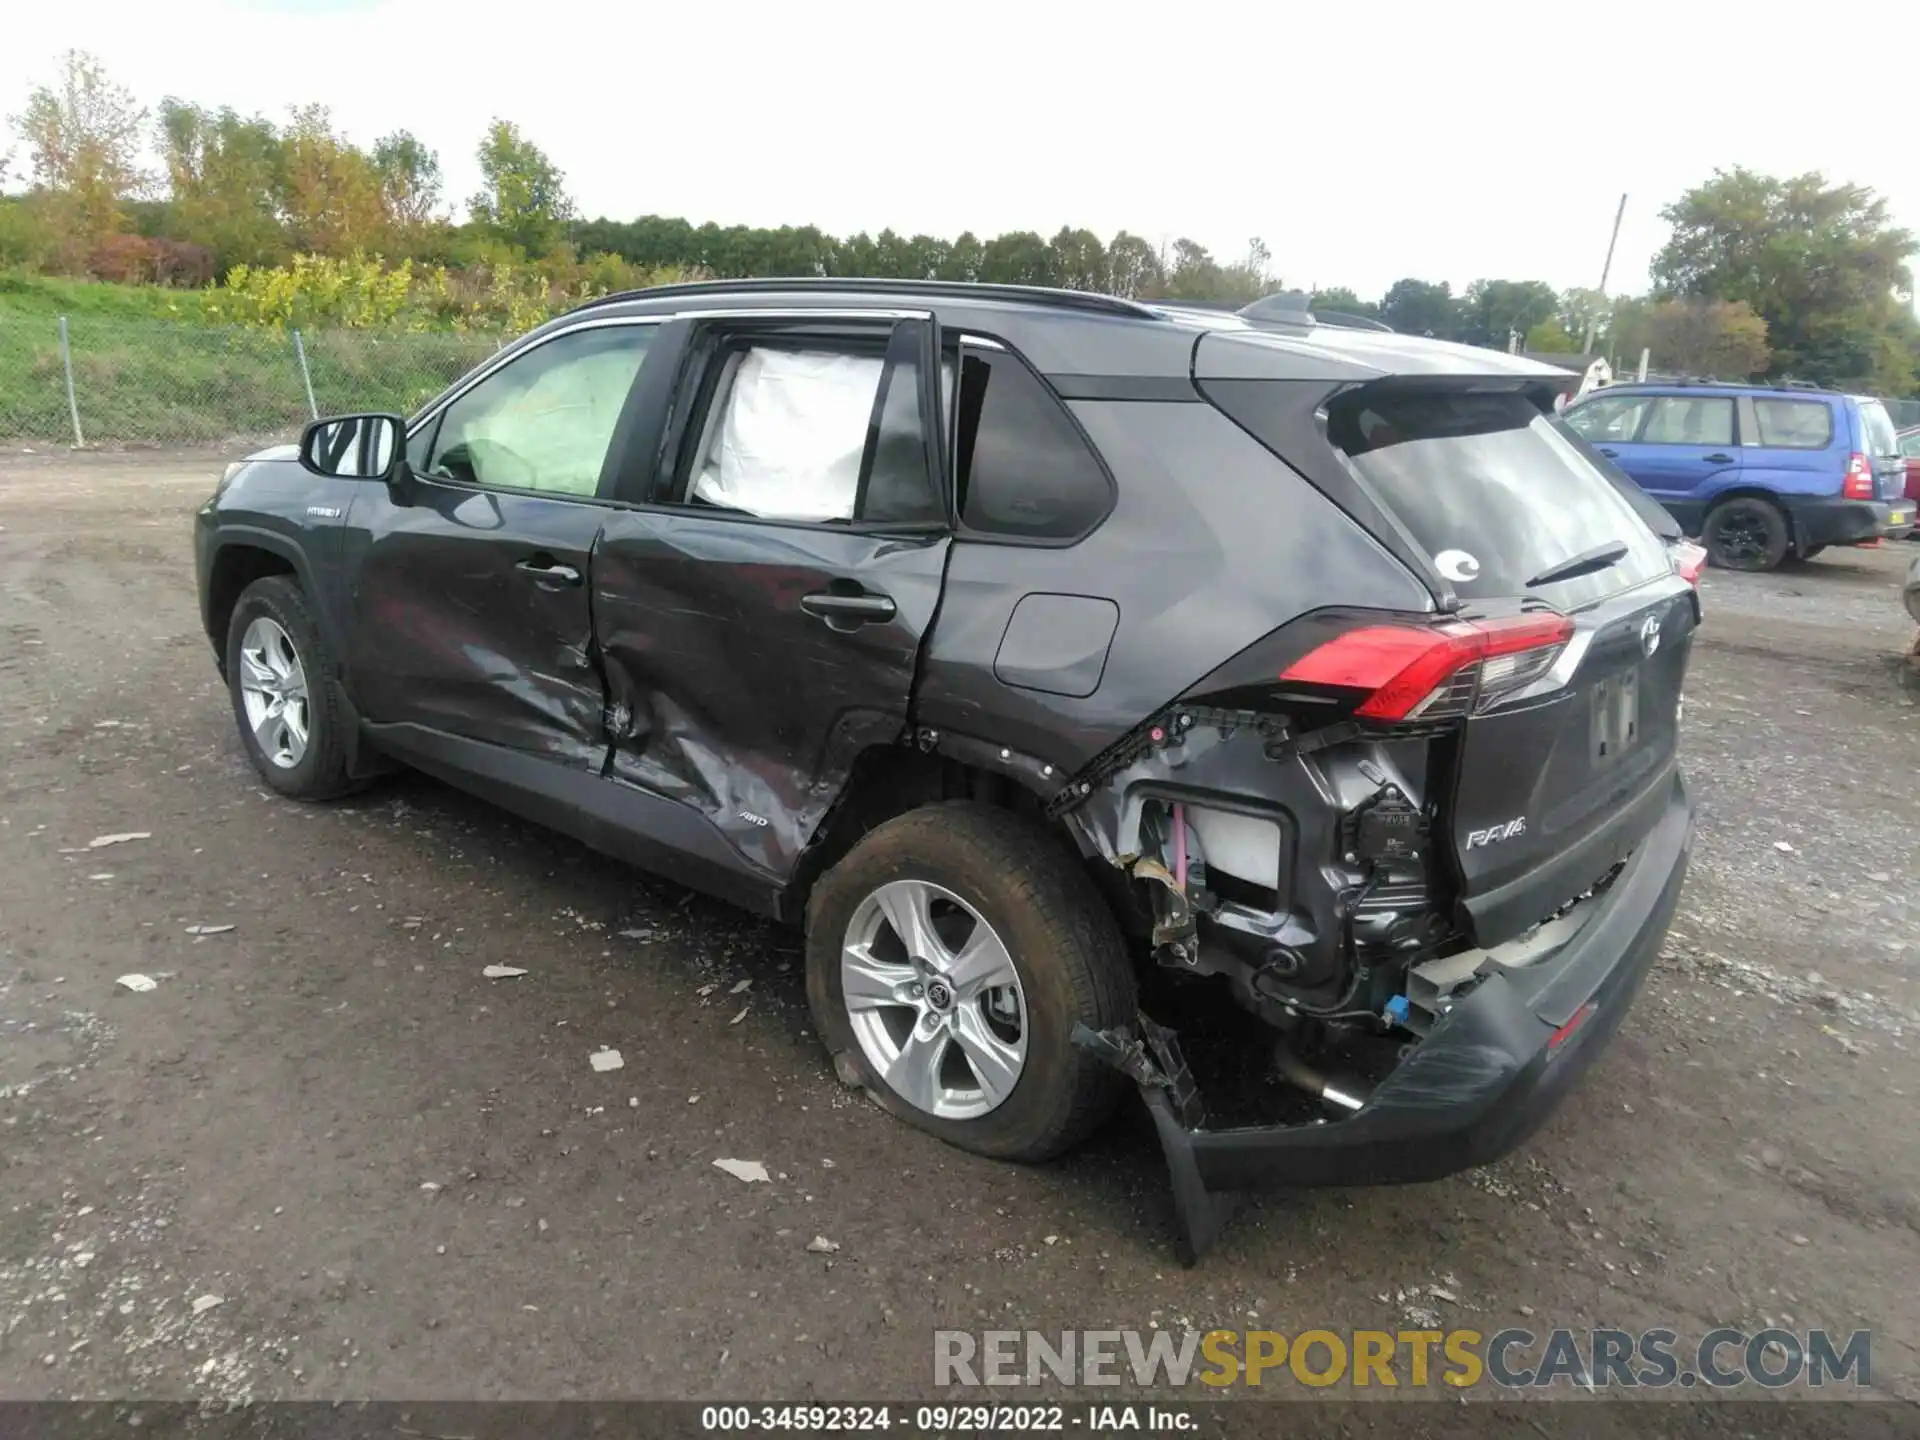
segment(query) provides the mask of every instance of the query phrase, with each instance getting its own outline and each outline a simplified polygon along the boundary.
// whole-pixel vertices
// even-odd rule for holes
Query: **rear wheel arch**
[[[804,919],[814,884],[872,830],[901,815],[928,806],[963,800],[998,809],[1041,823],[1074,855],[1080,853],[1065,827],[1045,819],[1042,793],[1029,783],[1013,754],[996,769],[955,757],[948,741],[940,737],[928,749],[902,744],[872,745],[856,757],[844,787],[799,859],[779,906],[781,918],[797,925]]]

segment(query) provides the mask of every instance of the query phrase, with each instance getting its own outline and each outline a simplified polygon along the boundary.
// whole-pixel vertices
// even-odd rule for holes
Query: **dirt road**
[[[1913,638],[1895,583],[1909,549],[1836,553],[1771,577],[1711,574],[1686,710],[1688,771],[1702,810],[1694,870],[1669,949],[1614,1047],[1540,1136],[1512,1160],[1441,1184],[1270,1199],[1242,1215],[1199,1269],[1174,1262],[1163,1167],[1136,1113],[1065,1164],[1027,1171],[964,1156],[900,1126],[835,1081],[808,1029],[795,938],[592,855],[425,780],[403,778],[337,807],[301,807],[268,795],[248,770],[194,607],[187,520],[219,469],[214,457],[11,456],[0,470],[0,1396],[901,1398],[929,1391],[934,1327],[1400,1327],[1431,1309],[1449,1326],[1873,1327],[1876,1386],[1920,1397],[1919,1127],[1920,691],[1902,685],[1898,655]],[[748,1185],[713,1167],[718,1157],[763,1160],[773,1180]],[[149,994],[115,989],[129,972],[158,981]],[[622,1069],[589,1066],[601,1046],[620,1050]],[[486,964],[524,967],[523,978],[483,979]]]

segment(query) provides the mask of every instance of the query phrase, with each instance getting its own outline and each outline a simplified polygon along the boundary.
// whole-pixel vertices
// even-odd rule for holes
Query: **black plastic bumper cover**
[[[1882,538],[1901,538],[1914,528],[1915,502],[1905,499],[1888,501],[1821,498],[1790,505],[1797,534],[1802,545],[1848,544]]]
[[[1411,1055],[1376,1088],[1364,1107],[1345,1118],[1318,1124],[1208,1130],[1186,1124],[1179,1087],[1143,1080],[1141,1085],[1172,1173],[1184,1260],[1192,1264],[1210,1244],[1231,1207],[1232,1192],[1330,1185],[1423,1182],[1492,1161],[1517,1146],[1537,1128],[1617,1029],[1659,951],[1677,904],[1692,844],[1692,807],[1677,773],[1667,808],[1599,904],[1603,907],[1557,955],[1523,971],[1495,971],[1449,1011]],[[1585,1017],[1556,1045],[1555,1034],[1585,1009]],[[1164,1056],[1178,1054],[1169,1037],[1153,1047]]]

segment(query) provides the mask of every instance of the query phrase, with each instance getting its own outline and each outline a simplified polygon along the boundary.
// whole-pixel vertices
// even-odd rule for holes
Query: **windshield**
[[[1464,599],[1507,597],[1529,593],[1527,581],[1610,542],[1621,542],[1626,552],[1610,565],[1532,589],[1560,608],[1574,609],[1671,571],[1665,546],[1615,487],[1527,397],[1519,392],[1368,387],[1329,406],[1327,435],[1422,546]]]

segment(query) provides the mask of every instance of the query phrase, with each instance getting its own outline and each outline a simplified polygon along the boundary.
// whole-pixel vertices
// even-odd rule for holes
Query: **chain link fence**
[[[316,415],[368,409],[409,413],[500,347],[502,337],[462,332],[386,333],[366,330],[294,331],[77,316],[40,318],[0,317],[0,444],[184,444],[290,437]]]

